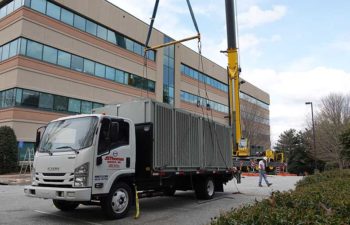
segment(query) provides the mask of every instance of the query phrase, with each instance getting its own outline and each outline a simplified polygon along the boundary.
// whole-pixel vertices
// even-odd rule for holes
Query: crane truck
[[[242,170],[246,170],[250,167],[252,167],[252,160],[257,161],[261,159],[265,156],[268,158],[269,170],[274,172],[279,167],[285,166],[284,161],[284,157],[282,152],[276,152],[270,149],[266,150],[259,156],[251,155],[249,140],[242,135],[242,133],[240,103],[240,83],[241,85],[240,74],[241,70],[238,59],[238,47],[236,39],[237,37],[236,33],[235,8],[234,1],[227,0],[225,1],[226,9],[227,37],[228,47],[227,53],[228,57],[229,97],[229,105],[234,107],[229,107],[230,109],[235,111],[230,112],[229,120],[230,125],[235,128],[235,141],[233,145],[233,160],[234,166],[236,166]]]

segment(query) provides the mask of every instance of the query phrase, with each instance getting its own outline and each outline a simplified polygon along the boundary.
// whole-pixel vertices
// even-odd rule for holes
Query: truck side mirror
[[[37,131],[36,136],[35,149],[37,149],[40,143],[41,137],[41,131]]]
[[[39,127],[37,130],[36,136],[35,149],[36,151],[39,146],[41,141],[41,139],[42,135],[45,130],[46,126],[42,126],[44,127]]]

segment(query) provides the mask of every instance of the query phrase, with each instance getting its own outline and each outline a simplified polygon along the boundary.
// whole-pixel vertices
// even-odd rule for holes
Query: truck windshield
[[[81,149],[86,148],[92,145],[94,133],[98,122],[98,117],[82,117],[56,121],[49,123],[44,133],[39,146],[39,152],[53,152],[72,151],[76,152]]]

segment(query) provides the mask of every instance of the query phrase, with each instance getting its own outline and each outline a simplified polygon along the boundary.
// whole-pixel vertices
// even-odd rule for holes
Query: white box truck
[[[172,195],[178,190],[194,190],[198,199],[209,199],[213,197],[216,191],[223,191],[223,185],[234,177],[235,171],[232,167],[232,137],[231,128],[208,119],[149,99],[145,99],[117,105],[113,105],[94,110],[93,114],[68,116],[51,121],[37,132],[37,147],[33,165],[32,184],[24,189],[26,196],[48,199],[52,199],[55,206],[61,210],[73,210],[80,204],[99,204],[109,218],[121,218],[125,216],[133,203],[137,194],[141,197],[159,194]]]

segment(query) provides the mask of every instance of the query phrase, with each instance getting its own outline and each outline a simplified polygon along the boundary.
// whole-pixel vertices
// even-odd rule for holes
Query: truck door
[[[101,122],[95,159],[95,163],[93,175],[93,194],[107,193],[116,177],[122,174],[129,173],[132,169],[134,172],[134,160],[131,162],[133,154],[133,145],[130,139],[130,123],[122,119],[106,118],[101,119]]]

